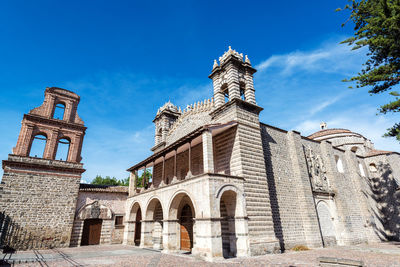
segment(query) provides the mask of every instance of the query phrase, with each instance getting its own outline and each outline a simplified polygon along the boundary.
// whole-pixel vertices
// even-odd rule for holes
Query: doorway
[[[81,246],[90,245],[98,245],[100,242],[101,233],[102,219],[85,219],[84,222],[82,237],[81,242]]]
[[[187,251],[191,251],[191,250],[193,246],[193,220],[192,211],[189,205],[187,203],[182,209],[180,219],[180,246],[181,250]]]

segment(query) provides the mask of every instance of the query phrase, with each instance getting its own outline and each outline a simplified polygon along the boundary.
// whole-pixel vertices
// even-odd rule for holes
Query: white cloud
[[[312,116],[322,111],[326,108],[334,104],[341,99],[346,95],[347,95],[347,93],[343,93],[335,97],[331,97],[327,100],[322,102],[311,108],[309,112],[309,116]]]
[[[259,64],[255,67],[261,72],[274,68],[278,68],[277,73],[281,75],[288,76],[300,71],[315,72],[340,73],[348,74],[353,72],[355,68],[359,68],[364,59],[363,55],[365,55],[365,49],[361,49],[353,52],[350,47],[343,44],[339,44],[340,41],[335,41],[327,43],[321,47],[310,51],[296,51],[280,55],[273,55]]]

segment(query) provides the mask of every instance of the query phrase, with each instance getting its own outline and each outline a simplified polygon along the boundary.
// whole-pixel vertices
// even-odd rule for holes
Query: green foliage
[[[152,173],[148,170],[146,169],[142,174],[142,175],[137,178],[137,187],[143,187],[143,179],[145,179],[145,184],[144,182],[145,187],[147,187],[152,177]]]
[[[106,176],[104,179],[102,176],[98,175],[92,180],[91,184],[101,185],[120,186],[129,186],[129,178],[118,180],[114,177],[110,178],[112,177]]]
[[[349,4],[342,9],[337,10],[349,10],[351,13],[349,18],[354,24],[354,36],[347,39],[342,42],[352,46],[352,50],[356,50],[364,47],[368,47],[367,60],[362,66],[362,70],[355,76],[343,81],[355,81],[357,88],[362,87],[370,86],[369,94],[377,94],[392,90],[397,85],[400,83],[400,0],[349,0]],[[389,92],[395,99],[391,102],[380,107],[379,112],[385,114],[388,112],[400,112],[400,101],[398,92]],[[385,136],[395,136],[400,142],[400,124],[396,123],[392,128],[389,128]]]

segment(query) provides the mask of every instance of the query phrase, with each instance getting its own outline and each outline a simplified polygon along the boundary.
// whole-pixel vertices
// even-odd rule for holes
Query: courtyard
[[[133,246],[117,245],[88,246],[72,248],[63,248],[44,250],[34,250],[19,252],[12,254],[2,254],[3,266],[95,266],[206,266],[319,266],[318,257],[324,257],[339,258],[349,260],[362,261],[365,266],[400,266],[400,242],[392,242],[390,243],[366,244],[354,246],[313,249],[306,251],[289,251],[283,254],[271,254],[253,257],[234,258],[225,260],[218,260],[212,263],[201,260],[194,257],[189,254],[165,254],[155,250],[137,248]],[[340,266],[350,266],[348,265],[337,265]]]

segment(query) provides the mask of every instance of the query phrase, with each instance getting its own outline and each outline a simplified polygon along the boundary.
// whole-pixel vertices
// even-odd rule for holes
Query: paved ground
[[[281,254],[266,255],[254,257],[229,259],[213,263],[206,262],[195,258],[190,255],[178,254],[170,255],[161,253],[157,251],[136,248],[132,246],[114,245],[91,246],[76,248],[70,248],[46,250],[37,250],[22,252],[18,252],[12,255],[0,255],[6,262],[3,266],[101,266],[188,266],[192,267],[203,266],[314,266],[318,266],[318,257],[334,257],[347,259],[360,260],[364,262],[365,266],[400,266],[400,243],[391,242],[393,243],[383,243],[371,245],[363,245],[348,247],[341,247],[320,249],[298,252],[291,251]]]

